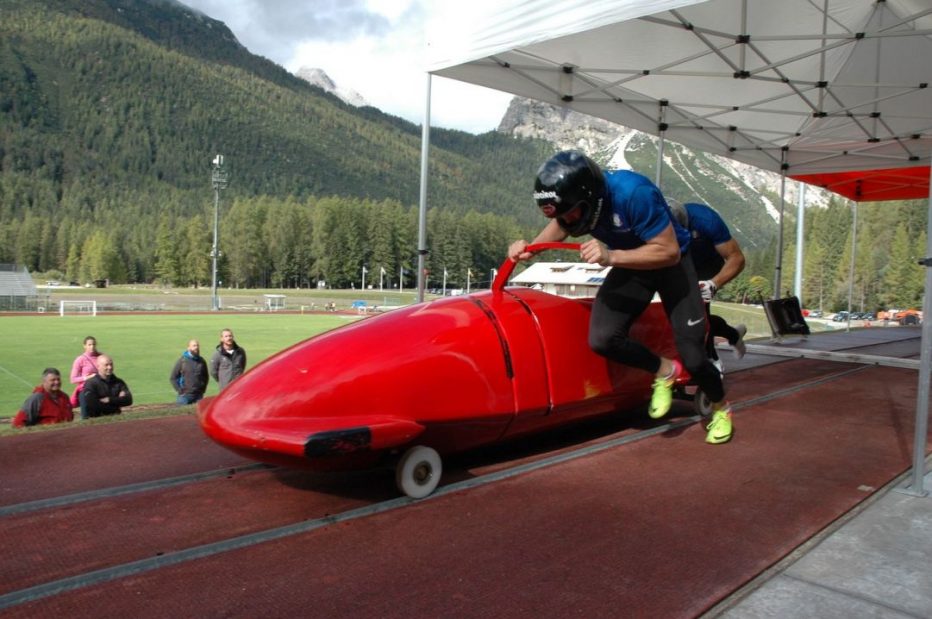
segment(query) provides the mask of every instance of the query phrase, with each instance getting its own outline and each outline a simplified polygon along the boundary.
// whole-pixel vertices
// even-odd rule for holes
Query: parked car
[[[832,318],[832,322],[843,322],[848,320],[848,311],[839,311],[841,312],[836,312]]]
[[[909,309],[895,313],[895,320],[901,325],[917,325],[921,323],[922,317],[921,311],[914,309]]]

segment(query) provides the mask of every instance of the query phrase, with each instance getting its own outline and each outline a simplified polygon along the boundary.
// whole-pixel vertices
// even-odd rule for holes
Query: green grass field
[[[174,393],[168,381],[170,371],[191,337],[200,340],[202,353],[208,360],[218,342],[220,330],[227,327],[233,330],[240,345],[246,349],[249,367],[292,344],[356,319],[346,315],[265,313],[236,315],[203,313],[190,315],[114,315],[100,314],[96,317],[76,316],[0,316],[0,330],[4,335],[0,358],[0,417],[12,417],[35,385],[39,384],[42,370],[49,366],[59,368],[63,377],[63,388],[69,392],[73,388],[69,380],[71,366],[76,356],[82,352],[82,343],[85,336],[91,335],[97,338],[99,350],[113,356],[115,373],[129,384],[136,404],[174,403]],[[206,395],[217,394],[217,386],[212,380]]]
[[[209,358],[218,342],[220,329],[228,327],[233,329],[238,342],[248,351],[248,368],[292,344],[357,319],[353,316],[326,314],[247,313],[218,315],[206,312],[182,315],[143,314],[133,315],[101,313],[97,317],[44,315],[28,316],[0,316],[0,330],[4,335],[0,358],[0,417],[12,417],[34,386],[40,382],[41,371],[46,367],[57,367],[63,374],[63,386],[69,393],[73,387],[69,380],[71,364],[81,351],[84,337],[91,334],[98,339],[98,349],[114,357],[115,372],[130,385],[136,404],[174,403],[174,393],[168,382],[168,375],[190,338],[199,339],[203,356]],[[715,303],[712,311],[734,324],[745,323],[748,327],[748,339],[770,337],[769,325],[761,308],[727,303]],[[207,395],[217,394],[217,385],[211,381]],[[824,329],[824,325],[811,323],[813,331]]]

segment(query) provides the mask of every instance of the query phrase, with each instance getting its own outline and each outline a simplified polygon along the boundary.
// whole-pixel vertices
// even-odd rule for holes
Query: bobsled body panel
[[[518,408],[516,417],[506,433],[510,437],[525,434],[616,410],[634,408],[649,398],[653,376],[646,372],[612,362],[594,353],[587,342],[592,304],[592,298],[569,299],[527,288],[507,288],[502,296],[515,299],[533,314],[536,340],[541,349],[548,407],[543,415],[528,409]],[[671,330],[660,303],[652,303],[632,326],[630,335],[655,351],[671,358],[677,356]]]

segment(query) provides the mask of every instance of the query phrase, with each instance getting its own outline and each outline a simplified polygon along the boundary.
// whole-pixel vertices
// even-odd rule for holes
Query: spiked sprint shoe
[[[678,361],[672,361],[673,368],[671,374],[666,377],[656,377],[653,383],[653,391],[649,411],[649,416],[654,419],[658,419],[666,415],[672,405],[673,393],[673,387],[677,378],[682,374],[682,367]]]
[[[706,442],[710,444],[719,444],[727,442],[731,439],[733,434],[732,417],[732,410],[726,405],[725,409],[713,411],[711,422],[706,426],[707,432]]]

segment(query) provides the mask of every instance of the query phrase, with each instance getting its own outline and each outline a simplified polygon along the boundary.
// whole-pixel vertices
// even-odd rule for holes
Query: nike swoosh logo
[[[693,320],[689,320],[687,321],[687,325],[691,327],[701,323],[704,320],[701,318],[699,319]]]

